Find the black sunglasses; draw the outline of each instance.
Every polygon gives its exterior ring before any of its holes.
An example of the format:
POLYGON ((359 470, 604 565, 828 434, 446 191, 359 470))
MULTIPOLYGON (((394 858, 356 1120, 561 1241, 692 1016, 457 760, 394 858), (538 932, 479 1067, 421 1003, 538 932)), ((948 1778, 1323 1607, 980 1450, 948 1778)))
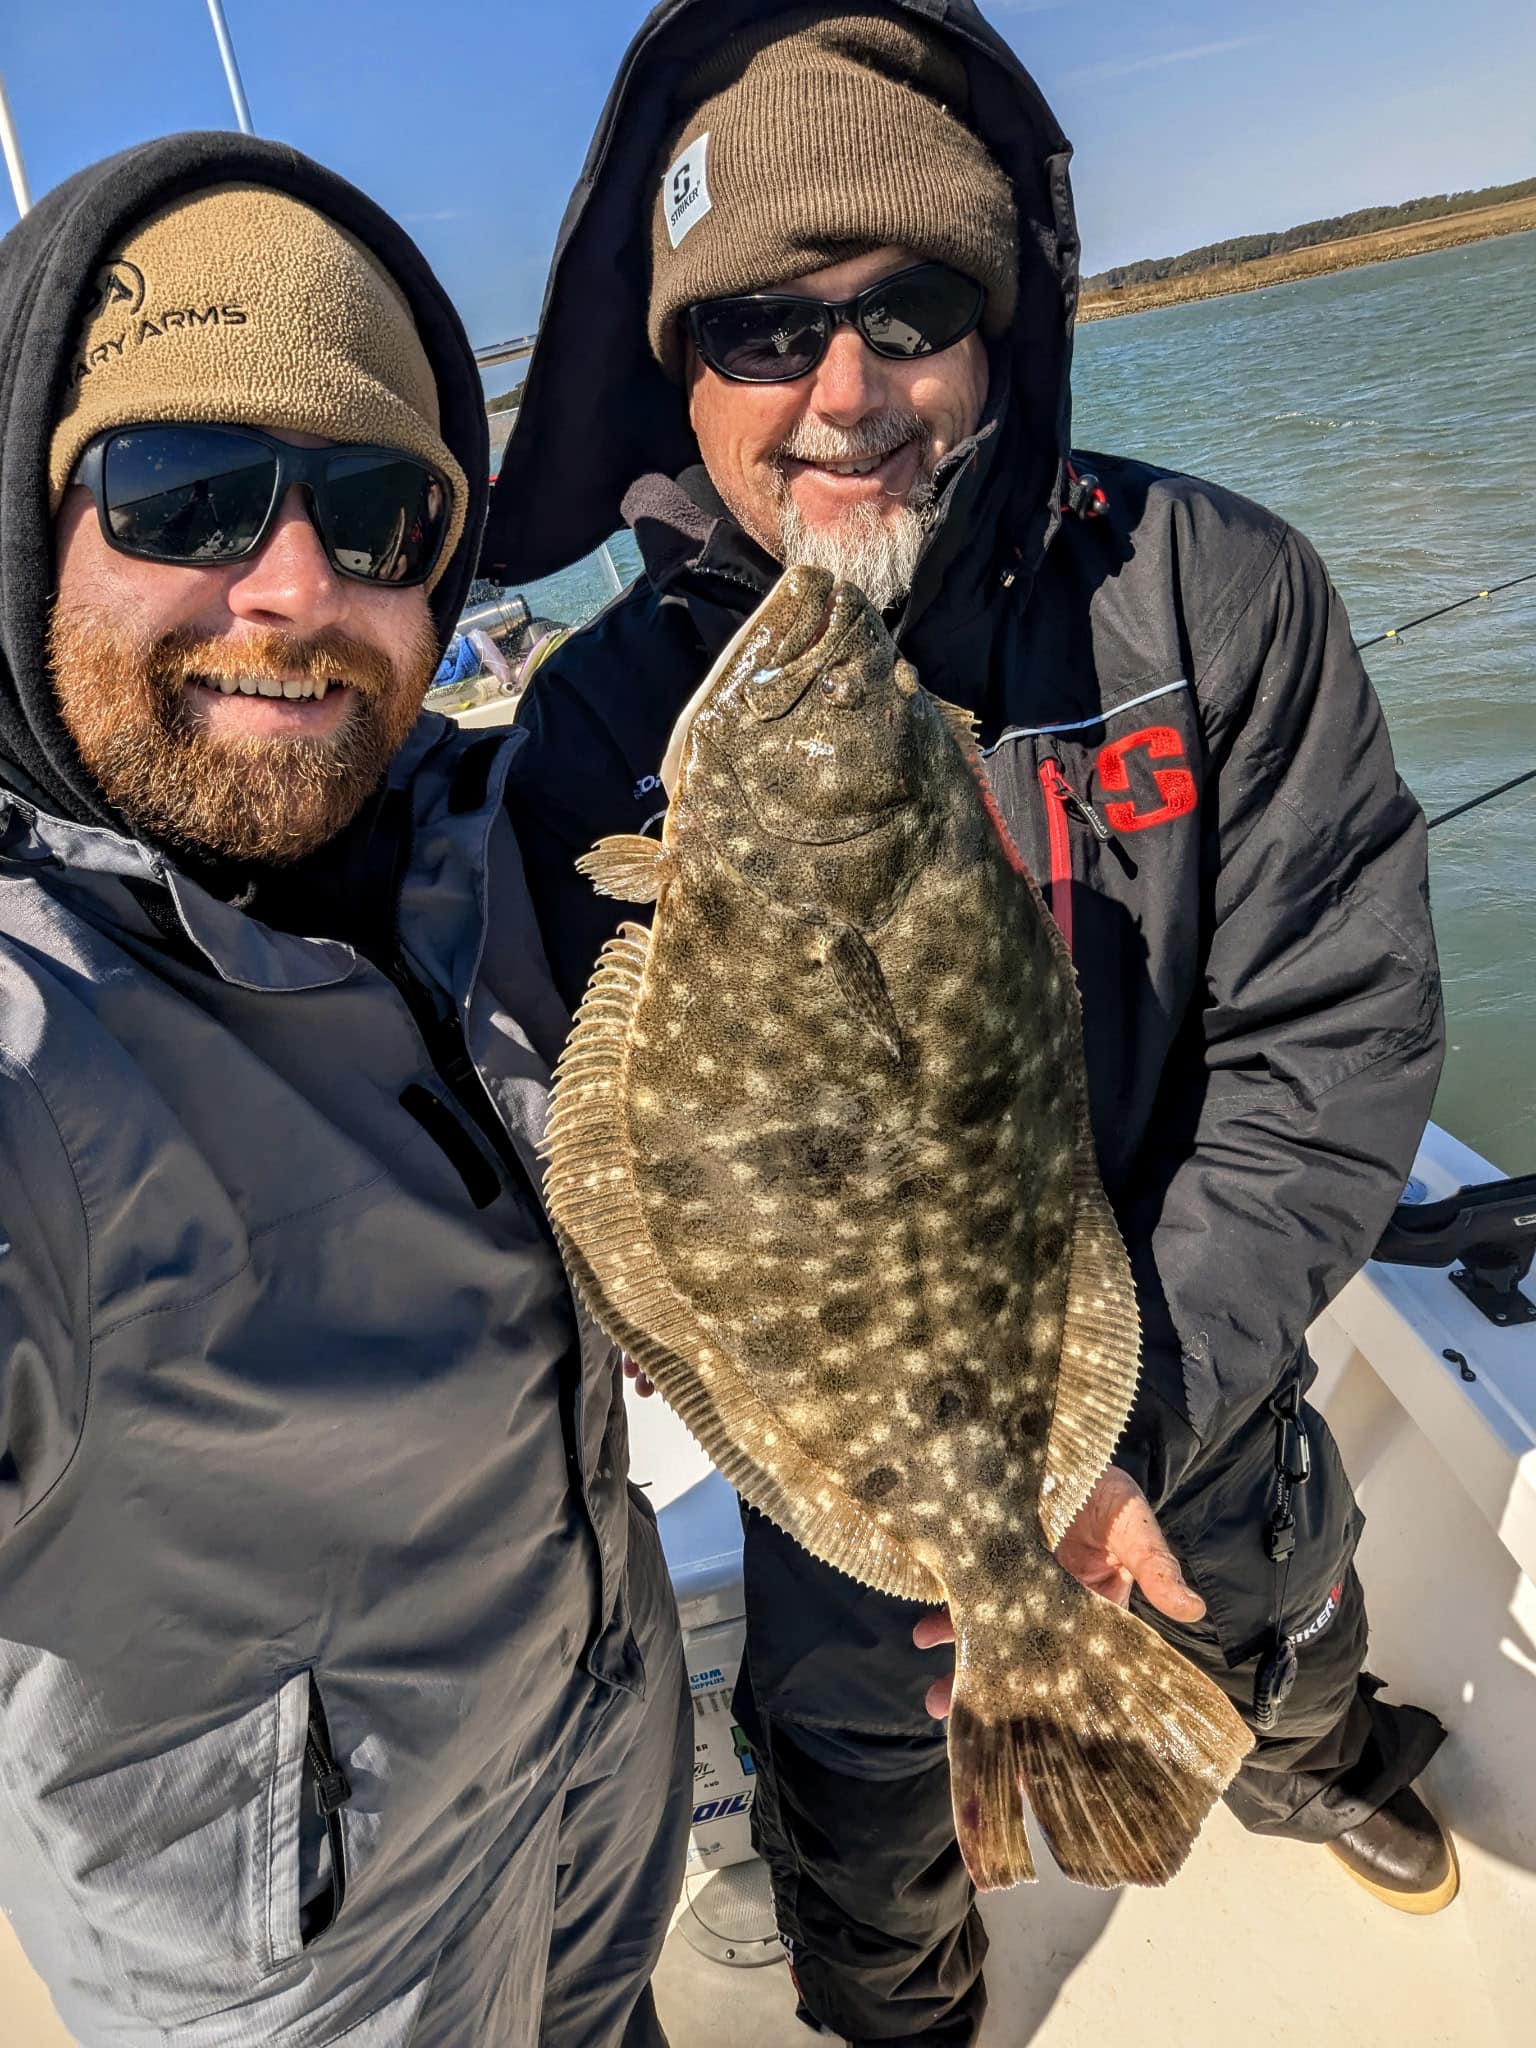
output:
POLYGON ((709 299, 688 308, 689 332, 701 358, 714 372, 734 382, 769 383, 792 381, 809 374, 823 360, 837 326, 852 325, 876 354, 889 359, 908 360, 940 352, 959 343, 978 327, 985 304, 985 290, 978 282, 935 260, 909 267, 870 286, 848 300, 831 302, 783 293, 762 293, 709 299))
POLYGON ((399 450, 355 443, 301 448, 250 427, 174 423, 110 429, 94 437, 82 454, 72 479, 92 492, 103 537, 114 549, 137 558, 179 566, 219 566, 243 560, 262 547, 289 487, 302 486, 313 523, 334 570, 351 579, 402 587, 423 583, 439 558, 450 523, 452 495, 447 479, 430 465, 399 450))

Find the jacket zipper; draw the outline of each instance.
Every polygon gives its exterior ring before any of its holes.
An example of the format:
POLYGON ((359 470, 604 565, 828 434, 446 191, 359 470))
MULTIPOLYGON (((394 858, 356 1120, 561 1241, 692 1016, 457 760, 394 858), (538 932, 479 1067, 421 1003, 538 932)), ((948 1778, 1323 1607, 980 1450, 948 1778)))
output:
POLYGON ((1088 825, 1100 843, 1109 843, 1111 831, 1094 806, 1069 783, 1057 757, 1047 754, 1040 764, 1039 774, 1046 810, 1050 864, 1049 885, 1050 908, 1070 952, 1073 947, 1072 864, 1068 814, 1072 810, 1088 825))
POLYGON ((508 1179, 533 1194, 536 1215, 543 1218, 538 1192, 495 1108, 469 1052, 464 1029, 455 1010, 443 1010, 398 952, 386 963, 379 963, 409 1012, 432 1069, 486 1145, 508 1179))
POLYGON ((335 1924, 344 1903, 347 1876, 345 1840, 339 1811, 352 1798, 351 1784, 332 1754, 328 1729, 316 1682, 310 1673, 305 1758, 317 1813, 326 1825, 332 1878, 329 1893, 320 1895, 306 1910, 301 1931, 305 1946, 335 1924))

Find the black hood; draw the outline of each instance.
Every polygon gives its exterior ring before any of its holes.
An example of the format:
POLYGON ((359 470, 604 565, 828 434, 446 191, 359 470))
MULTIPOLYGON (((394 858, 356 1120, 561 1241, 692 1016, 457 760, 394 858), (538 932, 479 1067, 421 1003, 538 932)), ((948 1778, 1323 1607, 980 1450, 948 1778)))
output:
MULTIPOLYGON (((696 63, 742 25, 803 6, 805 0, 661 0, 627 51, 561 228, 521 407, 493 496, 481 567, 496 580, 520 582, 547 575, 590 552, 621 525, 620 502, 638 478, 657 473, 674 476, 700 460, 681 393, 654 361, 647 340, 652 182, 663 148, 687 111, 675 94, 696 63)), ((1019 313, 1003 345, 1019 443, 1040 458, 1028 465, 1029 487, 1044 508, 1067 450, 1070 430, 1069 366, 1078 287, 1078 240, 1068 172, 1071 148, 1032 78, 971 0, 888 0, 892 9, 954 38, 969 72, 972 124, 1013 183, 1021 216, 1019 313)))
POLYGON ((430 601, 445 646, 468 592, 484 513, 489 463, 483 394, 473 354, 454 308, 412 239, 357 188, 286 146, 228 133, 181 134, 134 147, 78 173, 51 191, 0 243, 0 780, 61 816, 126 829, 89 777, 59 716, 47 668, 45 639, 54 580, 48 461, 53 425, 64 401, 68 369, 98 272, 140 220, 182 197, 232 180, 266 185, 310 205, 357 238, 395 279, 409 302, 438 387, 442 436, 461 465, 473 493, 462 540, 430 601))

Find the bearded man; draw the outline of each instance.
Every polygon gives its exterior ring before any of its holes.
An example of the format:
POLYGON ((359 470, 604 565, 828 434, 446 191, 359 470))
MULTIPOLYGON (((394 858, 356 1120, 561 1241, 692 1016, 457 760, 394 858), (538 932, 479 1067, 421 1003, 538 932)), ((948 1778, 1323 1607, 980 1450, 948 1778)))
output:
MULTIPOLYGON (((1249 1827, 1329 1845, 1349 1871, 1395 1907, 1434 1911, 1457 1887, 1450 1844, 1411 1786, 1443 1732, 1430 1714, 1386 1704, 1365 1674, 1366 1608, 1351 1563, 1361 1522, 1326 1426, 1307 1406, 1306 1326, 1373 1248, 1401 1190, 1432 1099, 1443 1043, 1420 811, 1402 786, 1341 605, 1308 544, 1265 510, 1188 477, 1070 449, 1068 369, 1079 265, 1065 141, 1035 85, 969 0, 790 5, 774 0, 668 0, 638 34, 568 214, 522 409, 496 488, 486 558, 501 575, 544 574, 602 540, 624 508, 645 562, 639 582, 549 660, 523 709, 524 841, 568 1002, 575 1001, 615 911, 571 874, 571 861, 601 835, 656 829, 666 801, 656 776, 672 726, 711 663, 788 562, 814 562, 864 585, 930 690, 976 713, 995 800, 1076 953, 1098 1160, 1138 1277, 1145 1337, 1139 1401, 1113 1464, 1058 1554, 1085 1582, 1136 1610, 1224 1687, 1260 1737, 1228 1800, 1249 1827)), ((983 1936, 954 1840, 942 1732, 923 1711, 942 1628, 824 1568, 754 1515, 746 1531, 747 1651, 737 1709, 758 1763, 756 1821, 807 2018, 853 2042, 972 2043, 980 2021, 983 1936)))
POLYGON ((518 2048, 662 2042, 646 1985, 682 1875, 690 1724, 674 1608, 650 1512, 629 1492, 617 1361, 572 1300, 541 1205, 538 1142, 550 1071, 568 1021, 545 965, 502 792, 515 740, 471 744, 421 702, 465 595, 484 512, 486 424, 474 359, 451 307, 410 239, 357 191, 284 147, 189 135, 135 149, 70 179, 0 244, 0 588, 0 1898, 79 2043, 190 2048, 518 2048))

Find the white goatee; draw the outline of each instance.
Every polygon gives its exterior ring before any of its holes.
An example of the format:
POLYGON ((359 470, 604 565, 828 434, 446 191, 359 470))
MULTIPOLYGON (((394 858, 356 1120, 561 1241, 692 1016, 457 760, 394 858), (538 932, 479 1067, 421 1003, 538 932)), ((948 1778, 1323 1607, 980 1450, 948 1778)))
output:
MULTIPOLYGON (((899 509, 878 501, 853 505, 833 524, 809 523, 784 482, 781 495, 777 554, 785 566, 803 565, 827 571, 861 590, 877 610, 888 611, 907 597, 922 549, 933 522, 933 495, 930 475, 924 469, 899 509)), ((871 417, 846 430, 814 419, 802 421, 779 450, 780 457, 806 462, 844 462, 886 456, 914 441, 926 444, 929 431, 919 415, 893 412, 871 417)))

